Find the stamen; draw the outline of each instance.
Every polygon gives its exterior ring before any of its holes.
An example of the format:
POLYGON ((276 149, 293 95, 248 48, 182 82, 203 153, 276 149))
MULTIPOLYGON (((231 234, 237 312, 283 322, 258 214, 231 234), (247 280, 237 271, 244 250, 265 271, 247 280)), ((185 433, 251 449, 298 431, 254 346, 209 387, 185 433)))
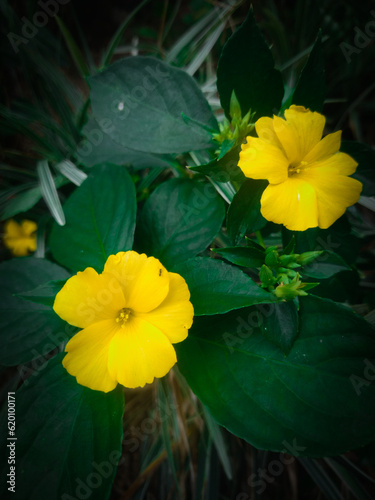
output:
POLYGON ((128 308, 122 308, 119 313, 116 319, 116 322, 120 324, 121 327, 124 327, 126 322, 127 322, 131 314, 132 310, 128 308))

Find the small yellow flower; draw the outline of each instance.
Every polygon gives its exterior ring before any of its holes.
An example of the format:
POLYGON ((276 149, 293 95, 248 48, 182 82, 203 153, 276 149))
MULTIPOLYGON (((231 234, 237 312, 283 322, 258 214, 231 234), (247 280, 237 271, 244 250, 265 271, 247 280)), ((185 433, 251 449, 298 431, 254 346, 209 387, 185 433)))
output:
POLYGON ((20 224, 11 218, 5 223, 4 230, 4 238, 3 236, 4 245, 16 256, 25 256, 36 250, 36 236, 37 224, 33 221, 27 220, 23 220, 20 224))
POLYGON ((257 179, 266 179, 270 182, 261 196, 261 213, 268 220, 286 226, 289 230, 302 231, 314 227, 327 228, 343 215, 346 209, 358 201, 362 188, 362 184, 349 176, 355 172, 357 164, 349 155, 339 151, 341 140, 341 130, 322 138, 325 121, 324 116, 303 107, 292 105, 285 113, 285 119, 275 116, 273 118, 263 117, 256 122, 255 127, 258 137, 248 137, 240 154, 239 166, 246 177, 257 179))
POLYGON ((141 387, 166 374, 177 361, 175 350, 172 344, 183 341, 187 336, 192 323, 194 313, 187 284, 181 276, 167 271, 158 259, 131 251, 126 251, 111 255, 106 262, 103 273, 99 275, 93 268, 88 268, 69 279, 56 297, 53 308, 60 317, 72 325, 82 328, 68 343, 65 350, 68 354, 64 358, 63 365, 71 375, 75 376, 78 383, 92 389, 107 392, 113 390, 118 383, 130 388, 141 387))

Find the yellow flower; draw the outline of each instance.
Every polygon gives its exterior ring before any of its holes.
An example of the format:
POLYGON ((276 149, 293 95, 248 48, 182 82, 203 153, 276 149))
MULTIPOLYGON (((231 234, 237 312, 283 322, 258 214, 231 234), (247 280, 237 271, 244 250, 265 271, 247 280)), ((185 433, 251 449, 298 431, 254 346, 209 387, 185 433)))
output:
POLYGON ((317 226, 326 229, 342 216, 347 208, 358 201, 363 185, 357 180, 347 177, 355 172, 357 164, 349 155, 339 151, 341 140, 341 130, 322 138, 325 121, 324 116, 303 107, 292 105, 285 113, 285 119, 276 116, 260 118, 255 125, 258 138, 248 137, 240 154, 239 166, 246 177, 257 179, 266 179, 270 182, 261 196, 261 213, 268 220, 286 226, 289 230, 300 231, 317 226))
POLYGON ((194 313, 187 284, 181 276, 167 271, 158 259, 131 251, 126 251, 111 255, 106 262, 103 273, 99 275, 93 268, 88 268, 69 279, 56 297, 53 308, 60 317, 72 325, 82 328, 68 343, 65 350, 68 354, 64 358, 63 365, 71 375, 76 376, 77 382, 92 389, 107 392, 113 390, 118 383, 130 388, 141 387, 153 381, 155 377, 163 377, 177 361, 173 343, 184 341, 192 324, 194 313))
POLYGON ((30 251, 32 252, 36 250, 36 235, 37 225, 34 221, 24 220, 20 224, 11 218, 5 223, 3 240, 6 247, 16 256, 24 256, 28 255, 30 251))

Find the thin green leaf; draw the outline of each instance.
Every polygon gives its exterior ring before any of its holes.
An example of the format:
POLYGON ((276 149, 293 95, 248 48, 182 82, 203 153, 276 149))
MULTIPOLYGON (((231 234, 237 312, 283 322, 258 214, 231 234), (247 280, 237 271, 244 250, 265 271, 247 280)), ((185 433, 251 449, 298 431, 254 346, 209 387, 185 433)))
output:
POLYGON ((130 22, 140 9, 144 7, 150 0, 143 0, 130 14, 124 21, 120 26, 111 40, 106 51, 104 53, 102 60, 102 67, 108 66, 111 60, 115 50, 119 44, 122 38, 124 32, 130 22))
POLYGON ((42 195, 52 215, 58 224, 61 226, 65 225, 65 217, 59 198, 56 188, 55 183, 48 164, 47 160, 43 160, 38 162, 37 167, 37 171, 39 179, 40 187, 42 195))
POLYGON ((85 179, 87 178, 87 174, 86 174, 81 170, 76 167, 70 160, 63 160, 55 165, 55 169, 56 169, 63 175, 73 183, 77 186, 80 186, 85 179))
POLYGON ((221 463, 223 467, 225 473, 228 479, 232 479, 233 475, 229 456, 227 452, 221 429, 215 421, 206 407, 202 404, 206 425, 207 423, 208 430, 216 449, 221 463))
POLYGON ((326 472, 318 462, 314 459, 306 458, 299 457, 298 459, 308 473, 327 498, 327 500, 342 500, 342 496, 341 493, 326 472))
POLYGON ((63 36, 72 58, 81 77, 83 78, 91 73, 86 63, 82 54, 70 32, 65 24, 59 16, 55 16, 56 21, 61 32, 63 36))

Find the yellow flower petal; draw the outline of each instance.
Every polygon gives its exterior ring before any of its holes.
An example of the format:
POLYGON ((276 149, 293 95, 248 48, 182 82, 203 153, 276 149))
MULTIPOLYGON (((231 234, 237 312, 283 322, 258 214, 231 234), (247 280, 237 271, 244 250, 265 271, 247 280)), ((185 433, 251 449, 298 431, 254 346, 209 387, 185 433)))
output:
POLYGON ((247 144, 242 145, 242 149, 238 165, 246 177, 257 179, 267 179, 270 183, 275 184, 286 181, 288 174, 288 163, 287 159, 280 148, 259 138, 247 137, 247 144))
POLYGON ((302 160, 309 163, 323 160, 336 153, 339 151, 341 143, 341 130, 333 133, 326 136, 315 145, 307 154, 302 160))
POLYGON ((108 392, 114 389, 117 385, 117 381, 115 377, 111 376, 108 370, 108 354, 111 340, 119 328, 112 320, 106 320, 94 324, 84 329, 75 335, 68 343, 65 350, 68 353, 63 360, 63 365, 68 372, 77 379, 78 383, 91 389, 108 392))
POLYGON ((27 220, 23 220, 21 223, 21 227, 22 231, 25 235, 29 236, 37 230, 37 224, 33 221, 27 220))
POLYGON ((194 310, 190 300, 190 293, 187 285, 184 279, 179 275, 175 273, 169 273, 170 281, 169 292, 165 300, 155 309, 147 313, 136 314, 137 316, 152 324, 165 334, 171 343, 175 343, 183 341, 188 336, 188 330, 191 326, 193 321, 194 310))
POLYGON ((273 119, 269 117, 260 117, 255 124, 255 128, 258 138, 264 141, 272 144, 282 149, 282 146, 275 132, 273 124, 273 119))
POLYGON ((120 310, 125 307, 125 299, 120 285, 116 278, 110 274, 105 274, 99 275, 92 267, 85 270, 70 278, 56 296, 53 308, 60 317, 72 325, 82 328, 84 328, 97 322, 109 319, 115 320, 120 310))
POLYGON ((295 164, 301 162, 307 154, 321 139, 325 123, 325 117, 317 112, 313 112, 301 106, 291 106, 285 113, 285 120, 275 115, 273 119, 275 132, 285 151, 290 164, 295 164))
POLYGON ((139 317, 134 316, 118 331, 110 343, 109 354, 109 362, 108 366, 111 376, 124 386, 129 388, 142 387, 147 383, 152 383, 155 377, 159 378, 167 374, 177 360, 175 351, 172 345, 165 335, 157 328, 139 317))
POLYGON ((158 259, 151 257, 148 258, 145 254, 139 254, 133 250, 126 252, 120 252, 109 257, 104 268, 104 273, 110 273, 116 277, 122 287, 126 302, 126 307, 138 312, 147 312, 158 307, 166 297, 169 290, 169 276, 167 271, 158 259))
MULTIPOLYGON (((325 229, 329 227, 340 217, 345 213, 346 208, 352 205, 358 201, 362 188, 362 183, 357 180, 345 175, 339 175, 325 165, 324 166, 310 169, 301 176, 314 188, 316 194, 318 211, 318 224, 320 228, 325 229)), ((326 162, 331 164, 331 158, 326 162)))
POLYGON ((301 231, 318 226, 318 218, 317 203, 314 188, 307 182, 300 179, 297 175, 289 178, 284 183, 276 185, 268 185, 263 194, 261 200, 261 214, 268 220, 278 224, 282 224, 290 230, 301 231))
POLYGON ((37 229, 37 224, 33 221, 25 220, 20 224, 12 219, 6 222, 4 228, 4 236, 3 240, 6 247, 16 256, 26 256, 32 251, 36 251, 36 236, 35 232, 37 229))
POLYGON ((342 152, 338 152, 330 157, 309 164, 307 168, 301 171, 301 175, 305 175, 307 180, 309 175, 309 174, 318 175, 328 173, 339 175, 350 175, 354 173, 358 164, 352 157, 347 154, 342 152), (314 174, 313 173, 317 168, 317 170, 314 174))

